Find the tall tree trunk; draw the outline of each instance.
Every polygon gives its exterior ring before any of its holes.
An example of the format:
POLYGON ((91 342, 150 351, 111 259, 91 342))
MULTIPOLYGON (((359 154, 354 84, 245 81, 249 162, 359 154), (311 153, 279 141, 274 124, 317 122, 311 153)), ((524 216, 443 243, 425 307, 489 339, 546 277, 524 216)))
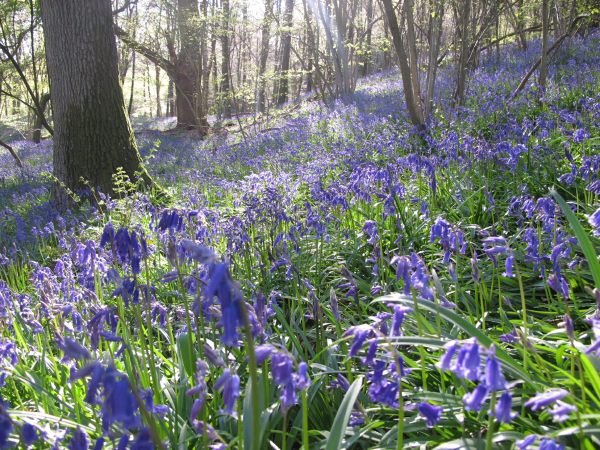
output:
POLYGON ((175 68, 174 78, 176 93, 177 127, 187 129, 196 129, 203 135, 207 133, 210 127, 207 120, 206 111, 202 108, 200 71, 199 67, 201 60, 198 26, 200 21, 198 0, 178 0, 178 11, 177 16, 180 38, 180 47, 175 68))
MULTIPOLYGON (((99 189, 104 192, 112 192, 112 176, 120 167, 133 179, 141 169, 145 179, 149 181, 149 177, 142 168, 141 161, 126 111, 118 74, 118 59, 115 38, 113 32, 113 20, 110 0, 83 2, 79 0, 43 0, 41 4, 47 63, 55 123, 53 164, 55 177, 69 189, 76 192, 84 187, 81 178, 87 181, 92 189, 99 189)), ((57 186, 54 195, 59 204, 64 205, 69 202, 65 191, 57 186)))
POLYGON ((131 78, 130 91, 130 95, 127 108, 127 112, 130 117, 133 111, 134 93, 135 88, 136 66, 136 52, 132 50, 132 62, 131 66, 132 66, 131 78))
POLYGON ((516 4, 517 8, 516 13, 515 11, 512 0, 504 0, 507 2, 509 15, 510 19, 512 20, 513 26, 518 37, 520 45, 522 50, 527 50, 527 41, 526 34, 524 31, 525 26, 523 20, 521 16, 522 15, 523 1, 521 0, 517 0, 516 4))
MULTIPOLYGON (((420 75, 419 72, 419 63, 416 45, 416 38, 413 11, 413 5, 412 0, 404 0, 404 10, 406 22, 406 40, 409 51, 409 57, 413 94, 415 101, 421 105, 420 75)), ((424 117, 422 117, 422 118, 424 122, 424 117)))
POLYGON ((175 100, 174 83, 170 78, 169 80, 167 90, 167 117, 172 117, 176 115, 175 106, 175 100))
POLYGON ((545 90, 546 86, 547 74, 547 56, 548 46, 549 24, 549 0, 542 0, 542 41, 541 60, 539 70, 539 78, 538 82, 542 90, 545 90))
POLYGON ((405 99, 410 118, 413 124, 423 127, 425 123, 422 110, 420 99, 414 97, 413 82, 408 58, 392 2, 391 0, 381 0, 385 13, 389 30, 398 58, 401 74, 405 99))
POLYGON ((230 118, 232 114, 231 84, 230 49, 230 7, 229 0, 222 0, 222 7, 223 21, 221 33, 221 48, 222 52, 221 67, 221 74, 220 93, 222 97, 222 112, 224 118, 230 118))
POLYGON ((259 59, 259 64, 256 99, 256 113, 264 113, 266 104, 266 79, 265 77, 268 59, 270 43, 270 29, 273 13, 273 0, 265 0, 265 11, 261 29, 261 45, 259 59))
POLYGON ((209 27, 209 23, 208 6, 209 0, 202 0, 202 15, 201 38, 202 87, 201 86, 202 94, 201 100, 202 104, 202 111, 207 112, 208 110, 208 106, 210 86, 210 68, 208 47, 209 27))
POLYGON ((373 24, 371 23, 373 19, 373 0, 367 0, 366 11, 366 19, 365 42, 365 47, 363 50, 363 60, 361 68, 361 73, 363 77, 368 75, 369 71, 370 53, 371 51, 372 33, 373 24))
MULTIPOLYGON (((32 141, 35 143, 39 143, 41 140, 41 132, 43 125, 43 119, 45 118, 38 113, 36 113, 35 118, 32 134, 32 141)), ((48 104, 50 100, 50 93, 44 93, 40 98, 40 106, 42 110, 42 114, 44 114, 48 104)))
POLYGON ((154 66, 155 70, 155 82, 156 104, 156 116, 158 117, 162 117, 161 90, 160 68, 159 66, 155 64, 154 66))
POLYGON ((424 115, 427 119, 432 112, 434 104, 435 86, 437 71, 439 51, 441 41, 444 7, 443 0, 430 0, 431 10, 429 16, 429 28, 428 32, 429 46, 427 77, 424 111, 424 115))
POLYGON ((279 77, 279 88, 277 104, 281 105, 288 101, 290 60, 291 48, 291 32, 293 17, 294 0, 286 0, 285 7, 284 19, 283 23, 284 29, 282 33, 282 53, 279 77))
POLYGON ((467 67, 469 48, 469 26, 471 18, 471 12, 472 0, 463 0, 462 9, 459 14, 460 20, 460 37, 461 44, 458 67, 457 70, 457 81, 454 98, 455 105, 460 106, 464 106, 466 83, 467 67))

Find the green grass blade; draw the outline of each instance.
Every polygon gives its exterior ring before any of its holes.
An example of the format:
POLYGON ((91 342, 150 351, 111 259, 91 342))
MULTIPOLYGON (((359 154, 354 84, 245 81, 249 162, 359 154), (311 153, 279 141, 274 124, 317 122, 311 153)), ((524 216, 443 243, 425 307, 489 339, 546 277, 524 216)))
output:
POLYGON ((361 376, 353 382, 345 396, 337 412, 327 441, 326 450, 338 450, 342 448, 342 443, 354 404, 359 394, 363 380, 361 376))
POLYGON ((600 290, 600 263, 593 245, 588 235, 580 224, 579 220, 563 198, 554 189, 551 193, 560 206, 570 225, 586 258, 588 262, 593 279, 596 287, 600 290))

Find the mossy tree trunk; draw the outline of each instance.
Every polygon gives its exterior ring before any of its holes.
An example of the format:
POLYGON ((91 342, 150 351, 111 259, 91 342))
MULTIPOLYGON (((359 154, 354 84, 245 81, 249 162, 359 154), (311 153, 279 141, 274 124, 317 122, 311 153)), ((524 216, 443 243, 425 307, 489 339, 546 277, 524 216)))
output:
MULTIPOLYGON (((112 192, 112 175, 121 167, 132 179, 136 172, 142 170, 141 160, 127 113, 119 80, 117 53, 110 0, 43 0, 41 5, 49 79, 55 125, 53 159, 55 177, 74 193, 86 188, 83 179, 94 189, 107 193, 112 192)), ((63 205, 69 202, 63 187, 56 187, 54 200, 63 205)), ((144 177, 149 181, 147 174, 143 172, 144 177)))

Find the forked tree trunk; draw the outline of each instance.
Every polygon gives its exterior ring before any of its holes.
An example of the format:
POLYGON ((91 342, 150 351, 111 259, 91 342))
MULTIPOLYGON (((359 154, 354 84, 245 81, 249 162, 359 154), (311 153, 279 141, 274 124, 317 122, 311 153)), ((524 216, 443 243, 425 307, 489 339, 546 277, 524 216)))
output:
MULTIPOLYGON (((110 0, 81 1, 77 0, 43 0, 41 5, 48 70, 55 125, 53 161, 55 177, 68 188, 75 192, 84 187, 83 178, 93 188, 107 193, 113 191, 112 175, 121 167, 132 179, 142 167, 141 160, 125 108, 123 94, 119 82, 118 61, 110 0)), ((54 197, 62 206, 69 202, 64 190, 57 186, 54 197)), ((149 181, 147 174, 143 172, 144 178, 149 181)))
POLYGON ((402 80, 404 95, 406 104, 409 114, 412 123, 420 127, 424 127, 425 123, 421 102, 419 98, 415 98, 414 93, 412 74, 408 57, 404 44, 401 31, 397 20, 393 5, 391 0, 381 0, 381 1, 387 21, 387 27, 392 37, 392 41, 397 54, 402 80))

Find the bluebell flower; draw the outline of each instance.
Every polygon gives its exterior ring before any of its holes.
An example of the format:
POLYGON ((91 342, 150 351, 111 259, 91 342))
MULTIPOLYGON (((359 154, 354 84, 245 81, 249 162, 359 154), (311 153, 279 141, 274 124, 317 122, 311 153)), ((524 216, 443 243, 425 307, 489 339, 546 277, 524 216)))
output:
POLYGON ((574 333, 574 326, 573 321, 568 314, 564 315, 563 323, 565 330, 566 333, 568 337, 572 342, 575 338, 574 333))
POLYGON ((273 345, 269 344, 262 344, 255 347, 256 364, 257 363, 258 365, 262 365, 264 361, 268 359, 276 348, 273 345))
POLYGON ((462 345, 458 353, 455 367, 452 369, 459 378, 465 378, 474 381, 479 379, 481 371, 481 362, 479 345, 474 337, 462 345))
POLYGON ((447 342, 444 346, 445 352, 440 359, 435 365, 442 370, 452 370, 453 366, 452 361, 459 348, 459 343, 455 340, 447 342))
POLYGON ((372 339, 370 344, 369 345, 366 357, 362 360, 362 364, 368 366, 372 365, 377 352, 378 346, 378 340, 376 339, 372 339))
POLYGON ((411 287, 411 259, 407 256, 394 256, 391 261, 392 265, 396 264, 396 280, 400 280, 402 277, 403 283, 403 291, 405 295, 409 295, 411 287))
POLYGON ((529 446, 533 444, 538 438, 538 435, 532 434, 530 435, 529 435, 523 439, 516 442, 516 445, 519 450, 527 450, 529 446))
POLYGON ((480 411, 487 397, 489 390, 482 382, 470 393, 468 393, 463 396, 463 401, 466 410, 471 411, 480 411))
POLYGON ((64 337, 64 338, 57 334, 56 338, 56 342, 59 349, 63 351, 64 355, 63 360, 89 360, 91 356, 90 352, 84 347, 80 344, 74 340, 68 337, 64 337))
POLYGON ((516 329, 513 328, 509 333, 502 334, 499 338, 500 341, 511 344, 518 342, 518 338, 516 329))
MULTIPOLYGON (((587 354, 593 353, 598 354, 600 349, 600 319, 595 318, 591 319, 592 328, 594 335, 595 339, 585 352, 587 354)), ((595 290, 595 294, 596 293, 600 292, 600 291, 595 290)), ((600 297, 600 295, 597 294, 597 297, 600 297)))
POLYGON ((597 237, 600 237, 600 208, 598 208, 594 213, 588 216, 587 215, 588 222, 589 222, 591 226, 593 231, 593 235, 597 237))
POLYGON ((505 264, 505 271, 503 274, 503 276, 511 278, 514 277, 513 269, 514 263, 514 255, 511 251, 506 259, 505 264))
POLYGON ((352 427, 356 427, 364 425, 365 421, 365 418, 362 412, 358 410, 353 410, 351 413, 350 418, 348 422, 348 426, 352 427))
POLYGON ((487 357, 484 378, 486 386, 492 391, 503 390, 506 388, 506 381, 502 372, 500 364, 495 355, 495 347, 492 345, 488 351, 488 355, 487 357))
POLYGON ((347 392, 350 387, 350 384, 347 378, 341 374, 337 374, 336 379, 330 383, 330 387, 333 388, 338 388, 345 392, 347 392))
POLYGON ((417 407, 419 412, 426 420, 426 424, 428 428, 434 427, 438 423, 442 416, 443 408, 426 402, 420 402, 417 407))
POLYGON ((191 240, 183 239, 180 244, 184 251, 187 257, 194 261, 198 262, 202 264, 211 264, 215 262, 216 256, 212 250, 191 240))
POLYGON ((21 426, 21 438, 23 442, 26 446, 30 446, 38 440, 40 436, 38 428, 34 425, 26 422, 21 426))
POLYGON ((154 450, 155 448, 150 432, 148 428, 144 428, 138 432, 134 440, 130 445, 129 450, 154 450))
POLYGON ((339 310, 339 306, 336 293, 335 292, 333 288, 330 291, 330 301, 331 311, 335 319, 339 322, 341 318, 339 310))
POLYGON ((344 336, 353 336, 354 339, 349 352, 349 356, 356 356, 360 351, 364 345, 365 341, 369 338, 374 335, 374 331, 372 326, 367 324, 361 324, 349 328, 344 334, 344 336))
POLYGON ((223 262, 215 265, 211 268, 209 282, 204 291, 204 296, 210 303, 215 295, 219 299, 221 308, 223 331, 222 340, 225 345, 235 346, 239 345, 239 340, 238 327, 243 326, 242 309, 241 301, 243 301, 239 287, 231 279, 227 265, 223 262))
POLYGON ((375 360, 372 371, 367 373, 367 379, 370 383, 368 390, 369 397, 373 402, 383 404, 395 408, 399 405, 398 399, 399 389, 397 376, 392 376, 391 372, 384 361, 380 360, 375 360))
POLYGON ((581 128, 578 128, 573 134, 573 142, 577 143, 581 143, 583 142, 590 137, 590 133, 585 129, 581 128))
POLYGON ((104 446, 104 437, 101 437, 97 439, 94 445, 93 450, 102 450, 104 446))
POLYGON ((5 448, 8 443, 9 436, 13 428, 13 423, 7 411, 7 405, 3 401, 1 396, 0 399, 0 448, 5 448))
POLYGON ((137 402, 132 392, 127 377, 110 366, 106 371, 102 380, 103 388, 103 398, 101 410, 102 412, 103 428, 106 432, 113 423, 121 423, 127 428, 134 428, 138 426, 140 422, 140 418, 137 414, 138 408, 137 402))
POLYGON ((387 305, 393 309, 393 315, 392 324, 390 332, 390 337, 400 336, 401 334, 400 329, 403 323, 406 314, 412 311, 412 308, 401 305, 391 303, 387 305))
POLYGON ((561 295, 566 299, 570 298, 570 292, 569 285, 566 279, 562 275, 554 273, 547 277, 547 284, 556 292, 561 295))
POLYGON ((565 449, 564 445, 558 443, 552 439, 547 438, 543 438, 545 439, 542 439, 539 446, 539 450, 563 450, 565 449))
POLYGON ((503 423, 508 423, 512 421, 518 414, 512 411, 512 395, 507 391, 500 396, 493 412, 494 417, 498 420, 503 423))
POLYGON ((225 406, 222 412, 236 417, 235 404, 240 394, 240 379, 238 375, 234 373, 231 369, 227 368, 223 372, 217 381, 214 386, 215 390, 223 392, 222 393, 225 406))
POLYGON ((74 431, 68 446, 69 450, 88 450, 90 443, 89 438, 86 432, 79 427, 77 427, 74 431))
POLYGON ((112 244, 114 240, 115 236, 115 231, 113 226, 111 222, 108 222, 105 226, 102 233, 100 243, 100 247, 104 248, 108 243, 112 244))
POLYGON ((577 407, 563 402, 562 401, 558 401, 553 408, 547 411, 553 416, 553 421, 561 423, 568 419, 570 414, 577 411, 577 407))
POLYGON ((561 389, 552 389, 542 393, 538 394, 526 402, 525 406, 530 408, 534 411, 537 411, 548 406, 553 404, 562 399, 568 395, 568 391, 561 389))
POLYGON ((167 231, 165 230, 174 231, 182 231, 184 228, 183 216, 181 216, 177 210, 164 210, 161 215, 161 216, 157 225, 157 229, 161 231, 167 231))
POLYGON ((377 222, 370 220, 368 220, 364 223, 363 230, 368 237, 367 242, 371 245, 376 245, 377 241, 379 237, 378 232, 378 227, 377 222))

